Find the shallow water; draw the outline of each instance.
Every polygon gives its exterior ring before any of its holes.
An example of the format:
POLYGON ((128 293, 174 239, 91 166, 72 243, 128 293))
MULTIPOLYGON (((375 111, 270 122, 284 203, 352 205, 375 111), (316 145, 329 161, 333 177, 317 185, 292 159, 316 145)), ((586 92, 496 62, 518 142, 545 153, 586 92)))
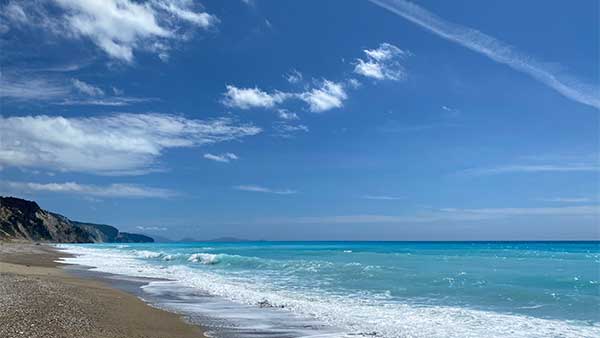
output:
POLYGON ((156 305, 184 314, 210 328, 214 336, 339 337, 363 336, 394 337, 600 337, 600 243, 533 242, 501 243, 319 242, 276 242, 208 243, 59 245, 64 250, 77 255, 64 262, 92 266, 99 271, 129 276, 164 278, 171 280, 153 282, 143 287, 143 295, 156 305))

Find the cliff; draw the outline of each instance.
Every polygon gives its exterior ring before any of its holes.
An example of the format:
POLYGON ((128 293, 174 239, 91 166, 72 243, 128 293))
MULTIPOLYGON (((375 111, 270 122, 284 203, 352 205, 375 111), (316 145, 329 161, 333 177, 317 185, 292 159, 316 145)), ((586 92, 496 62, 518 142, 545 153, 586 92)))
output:
POLYGON ((67 217, 41 209, 36 202, 10 197, 0 197, 0 240, 19 239, 17 240, 46 241, 64 243, 90 243, 113 242, 153 242, 153 239, 147 236, 122 232, 109 225, 86 223, 69 220, 67 217))

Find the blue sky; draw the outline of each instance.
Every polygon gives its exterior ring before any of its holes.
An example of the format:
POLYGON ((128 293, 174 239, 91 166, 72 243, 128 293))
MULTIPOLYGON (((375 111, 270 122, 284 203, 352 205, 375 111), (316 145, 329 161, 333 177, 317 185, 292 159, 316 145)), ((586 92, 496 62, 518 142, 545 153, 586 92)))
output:
POLYGON ((600 239, 599 152, 599 6, 597 1, 556 2, 400 1, 290 1, 92 0, 40 0, 27 2, 2 1, 0 27, 0 113, 0 193, 37 200, 41 206, 77 220, 113 224, 123 229, 174 238, 233 236, 256 239, 448 240, 465 239, 600 239))

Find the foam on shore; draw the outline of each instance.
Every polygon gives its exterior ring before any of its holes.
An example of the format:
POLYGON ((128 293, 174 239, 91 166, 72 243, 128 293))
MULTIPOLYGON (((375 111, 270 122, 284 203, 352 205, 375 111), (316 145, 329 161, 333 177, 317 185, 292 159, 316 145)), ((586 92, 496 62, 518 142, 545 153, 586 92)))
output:
MULTIPOLYGON (((359 335, 389 338, 402 337, 547 337, 555 336, 568 337, 585 337, 600 336, 600 325, 581 322, 557 320, 479 310, 465 307, 437 306, 423 306, 386 299, 385 295, 381 296, 332 294, 316 287, 312 290, 292 290, 271 283, 267 280, 249 280, 241 276, 237 278, 190 267, 184 263, 216 264, 228 256, 215 254, 197 253, 190 256, 182 264, 163 266, 143 259, 146 257, 158 258, 165 255, 159 252, 155 254, 126 252, 118 250, 66 245, 61 248, 76 256, 63 259, 64 263, 92 266, 99 271, 132 276, 169 279, 173 282, 154 282, 145 287, 145 291, 158 295, 184 289, 191 298, 200 295, 215 296, 229 304, 224 312, 216 311, 218 307, 200 304, 181 302, 170 306, 184 312, 211 313, 215 318, 240 316, 250 307, 259 315, 258 319, 253 317, 251 323, 262 328, 278 329, 275 318, 279 316, 288 321, 292 319, 299 323, 310 322, 313 327, 324 334, 342 337, 359 335), (256 311, 256 307, 261 307, 261 311, 256 311), (336 334, 326 329, 331 328, 336 334)), ((250 263, 253 257, 242 257, 250 263)), ((280 322, 281 328, 290 326, 280 322)))

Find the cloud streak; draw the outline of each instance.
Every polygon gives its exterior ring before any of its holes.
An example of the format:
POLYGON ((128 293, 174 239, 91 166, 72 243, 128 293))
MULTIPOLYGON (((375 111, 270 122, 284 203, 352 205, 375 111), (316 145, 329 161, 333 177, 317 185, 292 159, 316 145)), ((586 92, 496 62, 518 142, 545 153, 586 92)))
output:
POLYGON ((90 96, 104 96, 105 94, 103 90, 98 87, 92 85, 80 80, 76 79, 72 79, 72 83, 75 89, 82 93, 83 94, 90 96))
POLYGON ((38 101, 43 100, 53 100, 66 97, 70 94, 72 87, 54 79, 43 77, 23 77, 16 75, 3 72, 0 75, 0 98, 4 98, 21 101, 22 100, 34 100, 38 101))
POLYGON ((227 163, 228 163, 233 160, 238 160, 239 158, 238 156, 232 153, 216 154, 207 153, 202 156, 206 159, 218 162, 227 163))
POLYGON ((600 166, 592 164, 566 164, 562 165, 548 164, 532 164, 530 165, 511 165, 486 168, 473 168, 462 171, 461 174, 476 176, 493 175, 516 173, 530 173, 553 172, 600 172, 600 166))
POLYGON ((547 202, 568 203, 583 203, 592 202, 592 198, 582 197, 557 197, 553 198, 545 198, 537 199, 540 201, 547 202))
POLYGON ((568 98, 577 102, 600 109, 600 89, 593 85, 589 85, 566 77, 561 78, 544 64, 521 52, 509 45, 495 38, 485 34, 477 30, 449 22, 421 7, 408 1, 400 0, 369 0, 373 3, 388 10, 421 27, 445 39, 456 43, 471 50, 484 55, 497 62, 508 66, 520 72, 524 73, 568 98))
POLYGON ((258 221, 261 223, 280 224, 411 224, 441 222, 456 221, 464 222, 467 221, 478 221, 502 218, 519 217, 533 217, 548 216, 555 217, 559 216, 564 217, 591 217, 600 218, 600 205, 589 205, 585 206, 561 207, 535 208, 492 208, 470 209, 447 208, 435 210, 429 212, 410 215, 391 215, 369 214, 340 215, 330 216, 315 216, 284 218, 275 218, 258 221))
POLYGON ((5 181, 0 181, 0 186, 20 192, 28 192, 33 193, 42 192, 57 193, 76 194, 88 196, 101 197, 132 198, 166 198, 178 195, 173 191, 165 189, 147 187, 142 185, 124 184, 112 184, 103 186, 97 185, 87 185, 74 182, 56 183, 41 183, 27 182, 5 181))
POLYGON ((257 185, 238 185, 240 186, 235 186, 234 189, 242 191, 252 192, 267 193, 271 194, 288 195, 297 193, 297 191, 288 189, 278 190, 280 189, 273 189, 257 185))
POLYGON ((153 98, 119 96, 123 92, 118 90, 112 90, 116 95, 109 95, 104 90, 99 87, 77 79, 66 79, 59 76, 50 76, 43 74, 29 73, 31 72, 20 70, 18 71, 10 70, 0 73, 0 98, 16 101, 37 101, 64 106, 75 105, 118 106, 124 106, 157 100, 153 98))
POLYGON ((209 144, 239 139, 260 133, 261 129, 249 124, 237 124, 232 119, 197 120, 175 115, 150 113, 146 114, 128 114, 124 113, 94 117, 69 117, 40 115, 30 116, 0 117, 0 166, 8 166, 26 168, 44 168, 57 171, 92 173, 106 175, 135 175, 160 170, 157 161, 165 150, 176 148, 193 147, 209 144))

